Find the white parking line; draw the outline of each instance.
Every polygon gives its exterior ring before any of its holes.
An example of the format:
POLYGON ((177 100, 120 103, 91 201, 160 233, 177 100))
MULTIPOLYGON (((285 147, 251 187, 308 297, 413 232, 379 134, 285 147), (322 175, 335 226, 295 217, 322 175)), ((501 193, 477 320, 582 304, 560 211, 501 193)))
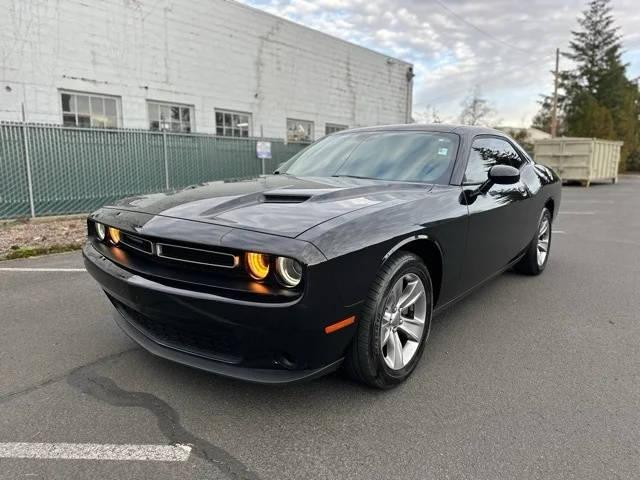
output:
POLYGON ((0 267, 0 271, 6 271, 29 272, 86 272, 86 269, 82 268, 34 268, 12 267, 0 267))
POLYGON ((563 214, 583 215, 592 215, 596 213, 593 211, 561 211, 558 213, 563 214))
POLYGON ((564 234, 567 232, 560 230, 552 230, 552 233, 555 234, 564 234))
POLYGON ((9 443, 0 443, 0 458, 64 459, 85 460, 148 461, 171 462, 184 462, 189 458, 191 451, 191 446, 185 445, 139 445, 97 444, 51 443, 26 443, 13 442, 9 443))

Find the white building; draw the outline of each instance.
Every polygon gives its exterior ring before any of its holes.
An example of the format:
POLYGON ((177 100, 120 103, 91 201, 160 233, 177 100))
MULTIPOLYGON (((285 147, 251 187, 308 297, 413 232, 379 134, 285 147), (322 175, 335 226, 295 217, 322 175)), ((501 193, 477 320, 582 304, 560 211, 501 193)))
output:
POLYGON ((316 139, 329 132, 348 127, 409 122, 411 115, 413 65, 338 39, 253 8, 228 0, 30 0, 26 1, 0 0, 0 120, 21 121, 21 106, 24 102, 27 121, 84 126, 160 129, 241 136, 288 137, 289 141, 316 139))

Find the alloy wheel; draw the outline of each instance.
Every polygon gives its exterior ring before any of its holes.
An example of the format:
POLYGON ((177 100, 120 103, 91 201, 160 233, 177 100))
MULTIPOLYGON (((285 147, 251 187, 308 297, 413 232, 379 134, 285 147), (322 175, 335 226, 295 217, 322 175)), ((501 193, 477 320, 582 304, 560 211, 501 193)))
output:
POLYGON ((538 267, 542 267, 544 264, 548 254, 549 249, 550 237, 550 222, 548 216, 545 215, 542 220, 540 226, 538 234, 537 251, 537 259, 538 267))
POLYGON ((407 273, 397 280, 390 292, 387 299, 381 323, 380 346, 384 360, 387 366, 394 370, 400 370, 408 364, 417 352, 424 334, 427 309, 427 296, 423 282, 416 273, 407 273))

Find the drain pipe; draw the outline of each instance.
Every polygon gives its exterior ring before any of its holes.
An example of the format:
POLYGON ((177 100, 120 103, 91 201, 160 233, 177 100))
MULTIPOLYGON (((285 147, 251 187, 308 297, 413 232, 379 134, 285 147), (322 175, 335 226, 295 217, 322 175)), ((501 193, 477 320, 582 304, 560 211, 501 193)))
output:
POLYGON ((406 99, 405 120, 406 123, 412 123, 412 100, 413 78, 416 76, 413 70, 413 66, 409 66, 406 73, 407 85, 406 99))

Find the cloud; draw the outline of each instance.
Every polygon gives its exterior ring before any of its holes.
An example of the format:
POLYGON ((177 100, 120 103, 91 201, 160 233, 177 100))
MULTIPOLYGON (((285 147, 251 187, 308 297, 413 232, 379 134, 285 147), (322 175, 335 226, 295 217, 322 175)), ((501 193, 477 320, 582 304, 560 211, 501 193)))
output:
MULTIPOLYGON (((551 92, 555 47, 567 50, 572 30, 578 28, 576 20, 587 0, 566 0, 562 6, 555 0, 518 1, 506 0, 488 0, 481 2, 457 0, 241 0, 246 3, 338 37, 411 62, 415 65, 414 94, 414 111, 425 110, 427 106, 435 107, 444 119, 455 120, 460 110, 460 103, 474 86, 478 85, 493 106, 502 122, 517 125, 528 125, 538 108, 538 94, 551 92)), ((623 36, 630 76, 640 76, 640 11, 635 0, 614 0, 612 4, 614 16, 623 36)), ((563 58, 561 67, 568 67, 567 60, 563 58)))

